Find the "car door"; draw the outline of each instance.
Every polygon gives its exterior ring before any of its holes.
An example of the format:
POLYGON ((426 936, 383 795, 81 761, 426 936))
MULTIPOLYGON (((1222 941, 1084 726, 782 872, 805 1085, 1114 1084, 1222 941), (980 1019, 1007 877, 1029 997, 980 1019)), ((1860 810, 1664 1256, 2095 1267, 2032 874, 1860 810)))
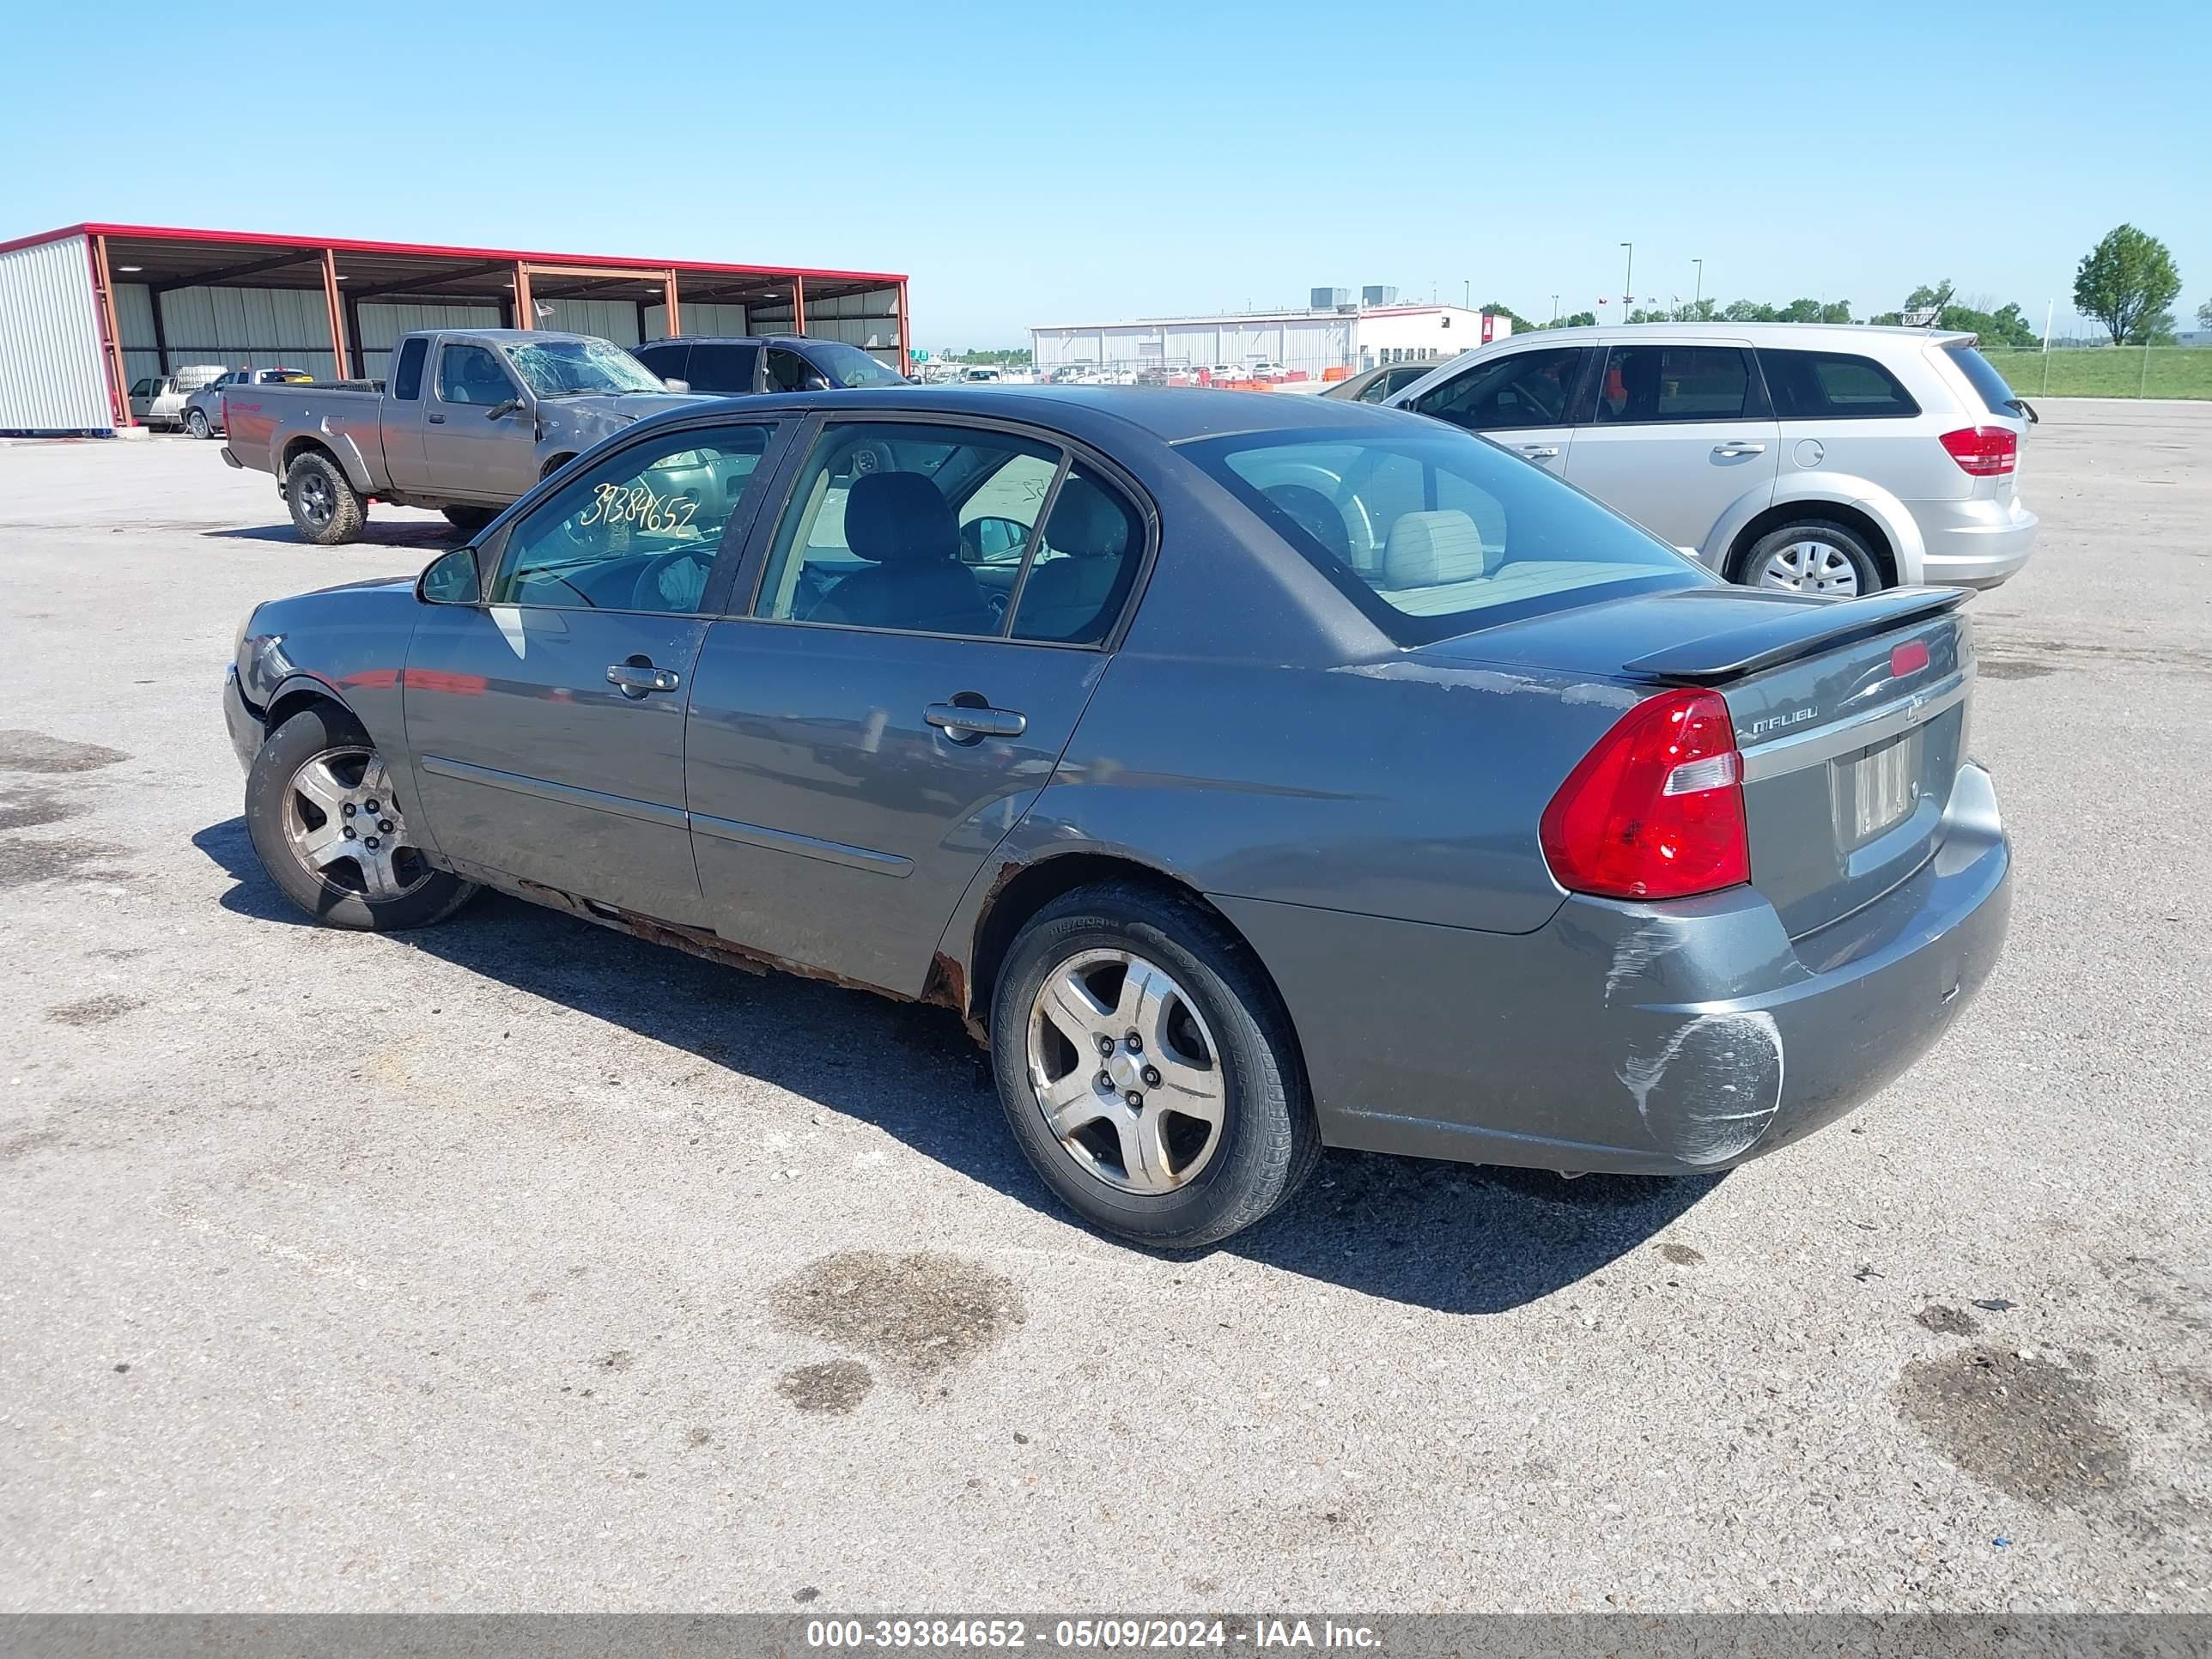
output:
POLYGON ((427 480, 431 492, 475 500, 505 502, 519 500, 537 481, 535 423, 531 402, 500 355, 483 343, 448 338, 440 341, 430 398, 424 416, 427 480))
POLYGON ((428 606, 418 622, 404 678, 403 703, 418 796, 440 850, 449 859, 661 920, 696 922, 702 906, 684 810, 684 705, 708 617, 732 573, 723 549, 740 547, 774 458, 776 424, 763 421, 682 427, 635 439, 546 494, 484 544, 481 603, 428 606))
POLYGON ((1549 471, 1563 472, 1575 438, 1574 404, 1589 352, 1586 348, 1571 346, 1526 349, 1476 361, 1453 378, 1403 400, 1401 406, 1491 437, 1549 471))
POLYGON ((428 406, 423 394, 429 343, 427 337, 417 335, 404 339, 392 368, 380 413, 380 434, 390 484, 398 494, 427 493, 431 488, 423 428, 428 406))
POLYGON ((1048 436, 1006 426, 904 417, 897 421, 833 419, 821 424, 787 492, 779 523, 757 532, 758 576, 748 614, 712 624, 694 677, 686 774, 695 849, 712 927, 747 948, 826 974, 913 995, 924 988, 941 931, 972 876, 1045 785, 1099 676, 1147 547, 1148 527, 1132 489, 1103 465, 1048 436), (989 492, 989 519, 1025 530, 1027 555, 1002 612, 961 559, 960 503, 989 492), (1030 476, 1042 459, 1053 473, 1042 493, 996 483, 1006 472, 1030 476))
POLYGON ((1579 427, 1566 468, 1567 478, 1671 544, 1707 560, 1720 556, 1720 527, 1738 524, 1771 501, 1780 455, 1780 434, 1747 345, 1708 342, 1692 343, 1616 343, 1607 348, 1590 423, 1579 427))

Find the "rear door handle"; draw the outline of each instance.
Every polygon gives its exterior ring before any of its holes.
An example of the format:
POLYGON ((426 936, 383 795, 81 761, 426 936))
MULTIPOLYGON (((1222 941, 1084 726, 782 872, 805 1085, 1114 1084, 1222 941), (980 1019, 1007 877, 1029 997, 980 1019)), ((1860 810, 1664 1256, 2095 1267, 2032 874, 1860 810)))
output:
POLYGON ((1544 459, 1558 458, 1561 451, 1555 446, 1547 445, 1526 445, 1521 447, 1521 453, 1532 459, 1544 459))
POLYGON ((945 731, 954 741, 972 741, 983 737, 1018 738, 1026 732, 1026 717, 1023 714, 985 706, 968 706, 951 702, 929 704, 924 712, 927 723, 945 731))
POLYGON ((425 416, 428 423, 438 424, 445 423, 446 418, 444 415, 433 412, 425 416))
POLYGON ((1762 454, 1766 446, 1762 442, 1747 442, 1741 441, 1731 441, 1715 447, 1712 453, 1717 457, 1730 458, 1762 454))
POLYGON ((680 677, 674 672, 659 668, 644 660, 632 660, 609 665, 605 672, 607 682, 621 689, 624 696, 641 698, 653 693, 673 692, 680 686, 680 677))

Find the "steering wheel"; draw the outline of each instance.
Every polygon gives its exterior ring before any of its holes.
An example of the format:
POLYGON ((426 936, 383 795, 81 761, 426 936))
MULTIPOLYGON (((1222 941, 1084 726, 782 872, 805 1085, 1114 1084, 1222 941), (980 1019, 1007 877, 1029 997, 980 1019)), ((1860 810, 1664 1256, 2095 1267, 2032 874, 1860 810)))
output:
POLYGON ((678 614, 696 611, 711 572, 712 553, 687 545, 651 558, 641 568, 633 586, 629 606, 631 610, 678 614), (689 605, 672 606, 661 586, 663 577, 679 562, 690 561, 701 567, 694 597, 689 605))

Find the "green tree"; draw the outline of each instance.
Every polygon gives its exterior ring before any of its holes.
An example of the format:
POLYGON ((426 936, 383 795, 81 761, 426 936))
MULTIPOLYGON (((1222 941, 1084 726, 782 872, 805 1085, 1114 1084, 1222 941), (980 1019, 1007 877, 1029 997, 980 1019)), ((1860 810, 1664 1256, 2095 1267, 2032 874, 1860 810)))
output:
POLYGON ((1502 301, 1491 301, 1477 308, 1482 313, 1510 319, 1514 332, 1525 332, 1540 326, 1523 318, 1502 301))
POLYGON ((1778 320, 1778 313, 1771 305, 1739 299, 1727 306, 1721 314, 1725 320, 1732 322, 1770 322, 1778 320))
POLYGON ((2141 343, 2149 337, 2149 325, 2179 295, 2182 280, 2168 250, 2161 241, 2129 224, 2122 224, 2106 235, 2080 263, 2073 292, 2077 310, 2099 320, 2106 328, 2113 344, 2141 343))
POLYGON ((2212 301, 2209 301, 2199 306, 2196 314, 2197 325, 2200 330, 2212 331, 2212 301))

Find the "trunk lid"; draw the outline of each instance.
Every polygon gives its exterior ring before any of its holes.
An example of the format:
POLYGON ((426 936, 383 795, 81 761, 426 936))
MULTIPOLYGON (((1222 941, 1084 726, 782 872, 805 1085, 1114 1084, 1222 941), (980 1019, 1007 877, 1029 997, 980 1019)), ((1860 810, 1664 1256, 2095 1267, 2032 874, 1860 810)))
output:
POLYGON ((1620 599, 1485 630, 1429 647, 1423 655, 1457 662, 1540 669, 1640 685, 1711 687, 1726 702, 1742 758, 1752 881, 1796 939, 1856 911, 1908 877, 1940 848, 1945 812, 1965 750, 1974 653, 1960 589, 1905 587, 1856 601, 1715 586, 1620 599))

